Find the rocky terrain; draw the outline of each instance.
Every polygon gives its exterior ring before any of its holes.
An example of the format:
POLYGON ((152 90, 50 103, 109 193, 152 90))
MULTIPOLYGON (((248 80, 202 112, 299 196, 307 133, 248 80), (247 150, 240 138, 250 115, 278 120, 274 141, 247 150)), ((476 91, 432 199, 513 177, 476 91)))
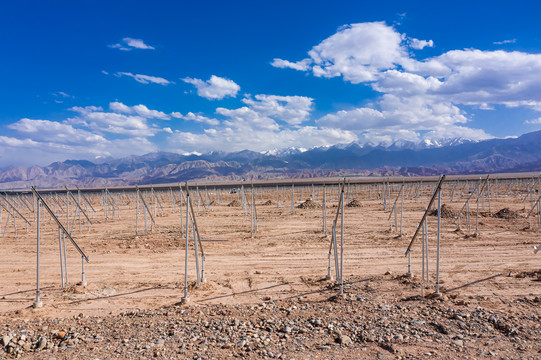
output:
POLYGON ((319 300, 307 300, 302 294, 292 299, 274 301, 270 298, 255 305, 187 305, 175 304, 157 309, 128 311, 101 317, 88 316, 83 313, 67 319, 18 319, 22 312, 12 314, 9 321, 4 320, 0 331, 4 357, 80 359, 180 358, 195 359, 229 358, 324 359, 328 358, 407 359, 433 358, 438 359, 472 358, 515 359, 538 359, 541 355, 541 349, 538 342, 541 329, 541 297, 524 296, 513 300, 495 295, 488 298, 481 296, 464 298, 453 293, 430 299, 416 295, 394 299, 387 290, 413 286, 419 289, 419 283, 404 276, 390 275, 368 279, 348 279, 343 296, 336 295, 337 289, 329 286, 318 290, 319 300))

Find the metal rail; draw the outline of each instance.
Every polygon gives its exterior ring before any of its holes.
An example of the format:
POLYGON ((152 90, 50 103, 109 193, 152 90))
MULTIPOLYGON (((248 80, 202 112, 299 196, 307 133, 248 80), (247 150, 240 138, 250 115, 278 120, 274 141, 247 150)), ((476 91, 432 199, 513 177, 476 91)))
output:
POLYGON ((78 208, 79 208, 86 218, 89 223, 92 224, 92 222, 84 210, 80 205, 78 201, 75 198, 71 192, 67 187, 68 186, 64 186, 68 194, 71 198, 76 204, 78 208))
POLYGON ((80 193, 82 197, 88 205, 89 205, 93 212, 97 212, 96 211, 93 207, 91 203, 86 197, 83 192, 82 193, 80 189, 77 185, 76 187, 77 189, 79 193, 80 193))
POLYGON ((31 190, 41 202, 44 207, 51 216, 61 230, 69 239, 78 251, 83 258, 84 258, 86 262, 89 262, 89 258, 81 249, 62 224, 58 219, 54 213, 49 207, 36 189, 35 189, 32 185, 31 190))
POLYGON ((441 175, 441 177, 438 184, 428 205, 418 226, 405 252, 405 256, 407 256, 410 251, 413 244, 420 230, 422 225, 425 220, 436 197, 441 188, 442 184, 445 179, 445 175, 441 175))
MULTIPOLYGON (((11 203, 8 199, 7 196, 4 196, 4 199, 9 206, 29 225, 31 225, 31 224, 11 203)), ((5 210, 9 212, 9 209, 2 205, 2 208, 3 206, 5 210)), ((0 204, 1 206, 1 202, 0 204)))

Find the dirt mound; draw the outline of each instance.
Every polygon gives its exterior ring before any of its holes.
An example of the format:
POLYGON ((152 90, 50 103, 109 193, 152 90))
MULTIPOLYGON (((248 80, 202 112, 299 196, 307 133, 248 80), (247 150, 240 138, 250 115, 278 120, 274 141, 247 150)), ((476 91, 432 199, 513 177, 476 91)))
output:
POLYGON ((516 212, 507 208, 503 208, 494 214, 493 217, 497 218, 506 219, 516 219, 520 217, 520 215, 516 212))
MULTIPOLYGON (((444 218, 455 218, 456 216, 455 212, 446 205, 442 203, 441 208, 441 217, 444 218)), ((429 215, 432 216, 437 216, 437 209, 429 212, 429 215)))
POLYGON ((234 200, 232 201, 226 206, 231 207, 238 207, 242 206, 242 203, 238 200, 234 200))
POLYGON ((353 200, 346 205, 346 206, 351 208, 352 207, 362 207, 362 206, 361 202, 356 199, 353 199, 353 200))
POLYGON ((307 200, 299 205, 298 208, 303 209, 316 209, 321 208, 321 205, 318 203, 310 199, 307 200))
POLYGON ((261 205, 273 205, 273 204, 272 200, 267 200, 266 202, 261 205))
POLYGON ((515 278, 532 278, 541 279, 541 269, 537 270, 538 271, 521 272, 515 275, 514 274, 515 278))

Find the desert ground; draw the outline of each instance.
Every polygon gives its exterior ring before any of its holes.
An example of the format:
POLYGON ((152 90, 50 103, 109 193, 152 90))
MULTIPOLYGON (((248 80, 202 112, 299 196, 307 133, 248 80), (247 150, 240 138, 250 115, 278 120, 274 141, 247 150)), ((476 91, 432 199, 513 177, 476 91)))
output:
MULTIPOLYGON (((188 263, 189 301, 184 302, 185 255, 185 205, 180 213, 179 192, 161 191, 155 213, 149 193, 144 195, 156 222, 151 232, 148 214, 148 235, 144 235, 144 218, 140 213, 136 231, 136 199, 134 193, 112 193, 117 206, 114 216, 99 194, 87 194, 96 211, 87 213, 93 222, 89 229, 83 215, 73 220, 75 205, 71 203, 71 235, 90 260, 85 266, 86 287, 81 284, 82 257, 67 239, 68 284, 62 289, 57 225, 45 211, 41 212, 40 243, 40 281, 42 308, 33 308, 36 297, 36 216, 25 209, 30 225, 27 232, 23 219, 16 217, 17 235, 12 218, 6 226, 7 212, 3 211, 0 244, 0 358, 86 359, 133 358, 221 358, 232 357, 298 359, 359 358, 376 359, 451 358, 541 359, 541 252, 534 254, 534 246, 541 244, 536 211, 531 219, 525 218, 538 194, 527 195, 527 183, 507 186, 503 181, 479 200, 478 235, 476 229, 476 195, 470 201, 470 230, 463 211, 459 231, 456 215, 478 183, 444 184, 441 201, 446 211, 441 218, 440 261, 440 294, 434 297, 434 284, 421 285, 421 236, 412 244, 411 277, 408 273, 408 259, 404 254, 430 200, 435 183, 409 184, 404 192, 402 233, 400 237, 401 184, 393 184, 385 197, 380 186, 347 186, 344 203, 357 205, 344 207, 343 295, 339 295, 333 257, 331 269, 332 279, 327 278, 332 224, 338 209, 338 187, 326 187, 327 236, 323 233, 322 187, 295 187, 295 212, 291 215, 291 187, 281 186, 277 195, 275 187, 256 188, 257 231, 252 235, 251 208, 243 209, 241 192, 232 195, 229 190, 200 189, 199 205, 192 190, 192 199, 205 256, 205 281, 197 286, 193 234, 190 241, 188 263), (396 199, 398 230, 390 211, 396 199), (312 198, 307 207, 301 205, 312 198)), ((436 281, 437 215, 428 218, 429 267, 431 284, 436 281)), ((55 210, 60 220, 66 223, 65 192, 55 210)), ((54 211, 53 196, 42 196, 54 211)), ((250 187, 246 187, 245 196, 251 202, 250 187)), ((338 216, 338 244, 340 240, 340 220, 338 216)))

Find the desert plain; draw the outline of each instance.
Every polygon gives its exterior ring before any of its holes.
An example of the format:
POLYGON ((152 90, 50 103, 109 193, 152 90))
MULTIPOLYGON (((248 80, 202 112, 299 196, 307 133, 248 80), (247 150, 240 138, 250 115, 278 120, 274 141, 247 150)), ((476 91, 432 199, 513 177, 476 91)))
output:
MULTIPOLYGON (((156 223, 145 236, 143 217, 139 215, 137 236, 135 195, 118 192, 116 214, 106 213, 99 194, 87 194, 96 211, 88 213, 92 221, 90 228, 82 215, 70 220, 72 236, 90 260, 85 266, 86 287, 81 284, 82 258, 70 242, 66 242, 68 283, 62 288, 57 224, 42 209, 40 233, 40 308, 32 307, 36 297, 36 218, 28 209, 29 228, 17 217, 17 235, 11 219, 0 242, 0 358, 80 359, 143 358, 197 359, 218 358, 345 359, 355 358, 382 359, 434 358, 439 359, 537 359, 541 357, 541 254, 532 251, 541 241, 536 212, 528 220, 526 216, 538 195, 525 183, 507 186, 502 182, 479 200, 478 230, 476 235, 476 195, 469 201, 470 229, 463 211, 459 230, 457 215, 477 183, 444 184, 441 201, 447 213, 441 218, 439 275, 441 292, 434 297, 435 284, 422 285, 421 235, 412 245, 410 277, 405 252, 432 196, 434 183, 427 183, 415 190, 412 182, 404 192, 402 219, 400 183, 393 184, 384 198, 381 186, 349 185, 344 196, 344 206, 343 294, 339 294, 333 257, 330 280, 327 276, 332 225, 338 208, 338 187, 327 187, 326 205, 327 235, 323 232, 322 186, 295 187, 294 214, 291 209, 290 186, 256 188, 254 199, 257 216, 257 232, 252 232, 250 187, 243 189, 248 204, 244 210, 241 190, 232 195, 228 189, 214 190, 210 185, 198 198, 193 191, 193 205, 205 255, 205 281, 197 285, 193 234, 188 249, 188 301, 184 301, 185 251, 185 205, 181 213, 179 188, 162 191, 155 209, 148 205, 156 223), (397 218, 391 211, 396 199, 397 218), (310 207, 300 206, 311 198, 310 207)), ((429 215, 428 219, 429 281, 436 282, 437 216, 429 215)), ((56 210, 60 221, 67 221, 60 202, 56 210)), ((340 215, 337 228, 340 242, 340 215)))

